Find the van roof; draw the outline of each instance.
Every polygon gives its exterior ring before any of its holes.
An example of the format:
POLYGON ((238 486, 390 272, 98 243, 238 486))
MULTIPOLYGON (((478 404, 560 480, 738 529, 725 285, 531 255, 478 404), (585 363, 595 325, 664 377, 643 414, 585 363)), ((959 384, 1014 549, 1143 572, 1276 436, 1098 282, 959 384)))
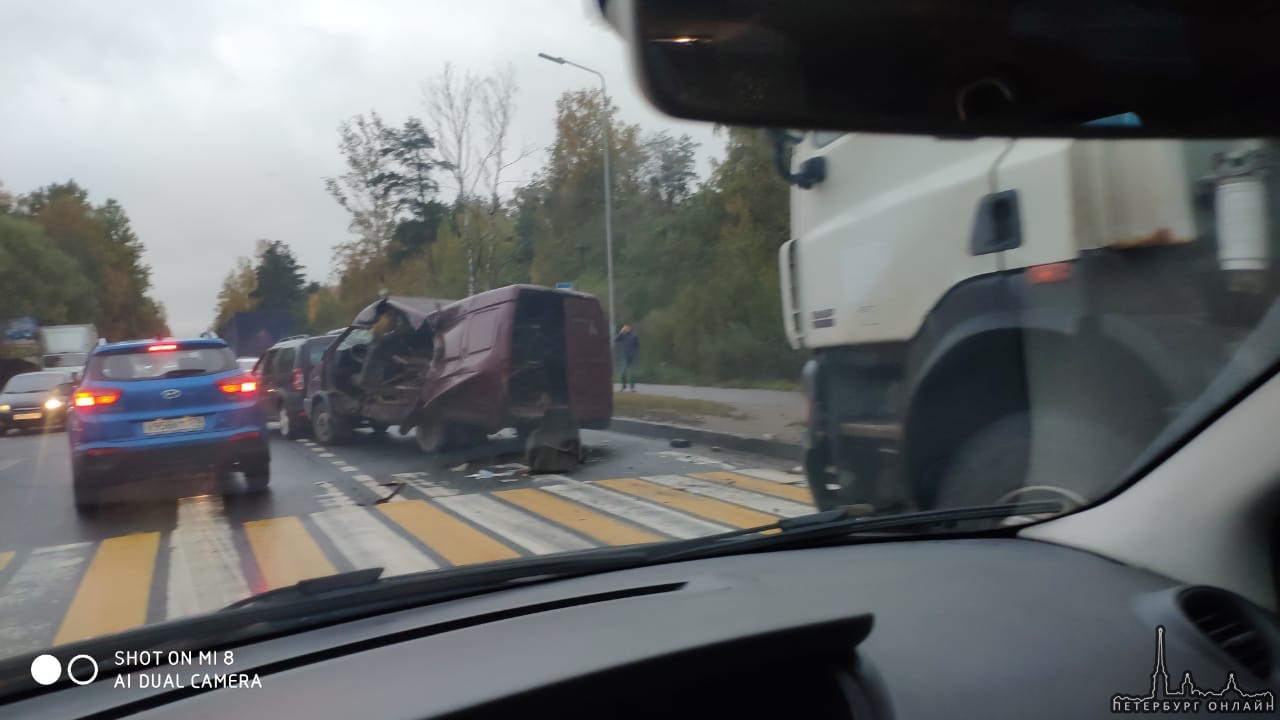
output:
POLYGON ((389 306, 403 313, 416 330, 435 314, 448 311, 455 315, 466 312, 473 308, 486 306, 512 300, 523 294, 555 294, 587 298, 594 297, 586 293, 527 284, 516 284, 482 292, 456 301, 422 297, 404 296, 390 296, 372 303, 359 313, 353 324, 359 326, 371 326, 384 307, 389 306))

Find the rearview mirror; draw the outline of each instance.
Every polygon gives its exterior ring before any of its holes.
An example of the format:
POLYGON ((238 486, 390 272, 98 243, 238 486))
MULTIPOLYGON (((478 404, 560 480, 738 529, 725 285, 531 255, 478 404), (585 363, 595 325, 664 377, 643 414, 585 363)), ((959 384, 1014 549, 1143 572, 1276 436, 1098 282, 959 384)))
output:
POLYGON ((1176 0, 1117 3, 1107 0, 1054 0, 963 2, 860 0, 599 0, 610 23, 627 39, 640 83, 654 105, 674 116, 729 124, 927 134, 964 137, 986 135, 1090 137, 1237 137, 1275 134, 1280 125, 1280 94, 1270 91, 1280 60, 1272 48, 1280 23, 1280 5, 1250 0, 1192 3, 1176 0))

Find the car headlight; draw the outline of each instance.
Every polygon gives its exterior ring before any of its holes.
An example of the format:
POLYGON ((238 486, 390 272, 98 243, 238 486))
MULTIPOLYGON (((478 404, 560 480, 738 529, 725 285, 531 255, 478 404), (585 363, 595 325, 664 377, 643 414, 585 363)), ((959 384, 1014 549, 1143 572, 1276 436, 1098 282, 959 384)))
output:
POLYGON ((0 404, 0 412, 9 412, 11 408, 9 404, 0 404))
POLYGON ((45 409, 50 410, 55 410, 63 406, 63 401, 59 399, 55 398, 49 398, 44 404, 45 409))

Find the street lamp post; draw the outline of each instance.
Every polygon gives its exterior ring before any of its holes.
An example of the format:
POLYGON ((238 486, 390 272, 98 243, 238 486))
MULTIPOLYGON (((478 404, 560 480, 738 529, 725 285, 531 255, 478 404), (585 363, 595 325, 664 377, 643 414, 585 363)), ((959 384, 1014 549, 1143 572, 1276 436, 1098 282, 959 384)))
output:
POLYGON ((608 116, 609 105, 605 80, 604 76, 598 71, 559 57, 539 52, 539 57, 561 65, 569 65, 596 75, 600 81, 604 106, 603 119, 603 168, 605 228, 608 295, 608 310, 611 335, 618 331, 615 314, 615 299, 613 265, 611 195, 610 152, 610 140, 608 116))

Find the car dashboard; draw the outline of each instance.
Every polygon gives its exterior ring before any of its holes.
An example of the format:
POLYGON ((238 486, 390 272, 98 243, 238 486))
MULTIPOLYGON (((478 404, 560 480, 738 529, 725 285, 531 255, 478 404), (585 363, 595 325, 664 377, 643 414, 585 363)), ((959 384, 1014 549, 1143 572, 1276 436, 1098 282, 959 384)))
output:
POLYGON ((578 718, 679 716, 873 718, 1009 717, 1074 718, 1112 715, 1117 702, 1138 702, 1152 693, 1187 691, 1186 672, 1199 695, 1176 696, 1207 702, 1266 702, 1279 679, 1275 661, 1280 635, 1273 614, 1226 590, 1194 587, 1077 550, 1021 538, 971 538, 875 542, 689 561, 543 583, 341 623, 236 647, 234 672, 258 674, 261 686, 216 689, 123 689, 108 680, 31 697, 6 709, 6 717, 75 717, 208 718, 277 716, 310 718, 541 717, 578 718))

